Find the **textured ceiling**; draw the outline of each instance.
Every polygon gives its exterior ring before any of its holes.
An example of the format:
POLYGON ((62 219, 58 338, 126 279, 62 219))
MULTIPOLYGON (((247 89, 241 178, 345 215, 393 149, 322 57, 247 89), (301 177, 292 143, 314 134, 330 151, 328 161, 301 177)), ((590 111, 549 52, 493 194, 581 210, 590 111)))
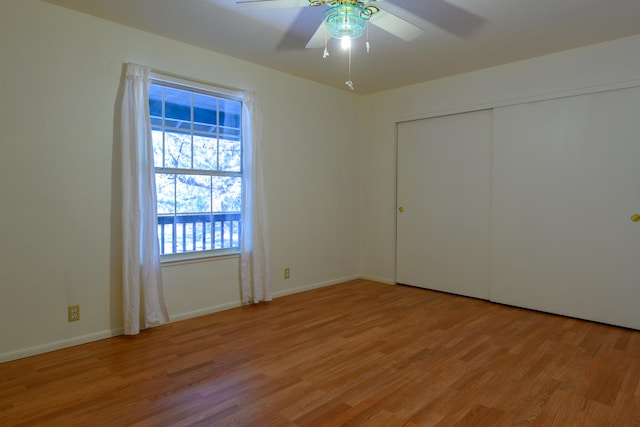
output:
MULTIPOLYGON (((381 8, 423 29, 424 33, 408 43, 370 24, 369 37, 371 52, 366 54, 363 39, 353 45, 352 76, 356 93, 367 94, 605 41, 640 34, 640 0, 382 0, 375 3, 381 8)), ((306 49, 305 45, 320 23, 324 6, 256 9, 238 6, 234 0, 43 0, 48 2, 231 56, 332 86, 347 89, 344 83, 348 78, 348 61, 346 52, 337 45, 330 44, 330 57, 323 59, 323 49, 306 49)))

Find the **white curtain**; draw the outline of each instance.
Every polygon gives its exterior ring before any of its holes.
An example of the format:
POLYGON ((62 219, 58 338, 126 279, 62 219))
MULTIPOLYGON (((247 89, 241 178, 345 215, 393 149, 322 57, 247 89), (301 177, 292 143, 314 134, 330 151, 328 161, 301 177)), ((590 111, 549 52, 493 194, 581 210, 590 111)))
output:
POLYGON ((149 79, 150 68, 134 64, 127 64, 125 84, 123 96, 121 124, 123 201, 122 205, 123 233, 123 271, 124 333, 128 335, 138 334, 142 320, 144 328, 168 322, 169 318, 163 296, 156 222, 157 215, 155 178, 148 101, 149 79))
POLYGON ((245 143, 243 155, 243 200, 241 256, 241 279, 242 303, 246 304, 272 300, 271 279, 269 266, 267 224, 267 217, 263 180, 262 145, 262 121, 257 96, 252 92, 248 91, 244 93, 243 112, 243 135, 245 143))

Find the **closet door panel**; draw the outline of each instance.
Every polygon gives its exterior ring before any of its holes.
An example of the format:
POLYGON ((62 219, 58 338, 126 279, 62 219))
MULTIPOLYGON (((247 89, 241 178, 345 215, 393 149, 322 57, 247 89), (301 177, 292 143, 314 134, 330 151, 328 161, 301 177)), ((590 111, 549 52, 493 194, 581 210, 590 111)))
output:
POLYGON ((491 300, 503 303, 640 329, 640 222, 631 221, 632 214, 640 211, 640 89, 633 88, 544 101, 500 108, 494 110, 492 233, 492 271, 491 300))
POLYGON ((485 299, 489 299, 490 235, 491 138, 492 112, 488 110, 433 118, 398 124, 397 207, 397 282, 415 286, 485 299))

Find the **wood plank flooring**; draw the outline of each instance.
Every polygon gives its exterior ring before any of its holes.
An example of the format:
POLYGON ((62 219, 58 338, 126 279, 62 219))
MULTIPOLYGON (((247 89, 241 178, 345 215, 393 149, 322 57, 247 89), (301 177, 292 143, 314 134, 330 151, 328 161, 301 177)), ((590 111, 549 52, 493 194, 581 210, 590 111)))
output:
POLYGON ((394 286, 358 280, 276 299, 271 303, 239 308, 154 328, 134 337, 118 337, 7 363, 0 364, 0 425, 5 426, 383 426, 640 426, 640 332, 489 303, 484 301, 402 286, 394 286))

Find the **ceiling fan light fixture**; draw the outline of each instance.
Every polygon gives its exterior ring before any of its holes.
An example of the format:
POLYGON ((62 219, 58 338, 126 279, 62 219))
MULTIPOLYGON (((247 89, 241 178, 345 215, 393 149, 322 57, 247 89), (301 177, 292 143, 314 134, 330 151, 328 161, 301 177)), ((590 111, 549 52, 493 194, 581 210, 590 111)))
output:
MULTIPOLYGON (((354 90, 354 85, 351 79, 351 41, 362 36, 367 30, 367 25, 370 18, 376 13, 380 11, 379 7, 368 4, 370 0, 309 0, 310 5, 314 5, 311 1, 316 1, 322 4, 333 5, 324 11, 324 18, 323 22, 326 28, 324 58, 329 57, 328 48, 328 36, 336 39, 341 40, 341 44, 344 49, 348 50, 349 70, 349 75, 348 79, 345 83, 349 89, 354 90)), ((366 49, 369 53, 368 31, 367 33, 366 49)))
POLYGON ((364 34, 368 21, 372 14, 370 10, 356 4, 340 4, 329 8, 325 11, 324 18, 324 22, 329 35, 334 38, 342 40, 346 38, 353 39, 360 37, 364 34))
POLYGON ((351 47, 351 39, 350 37, 345 35, 341 40, 341 46, 343 49, 347 49, 351 47))

